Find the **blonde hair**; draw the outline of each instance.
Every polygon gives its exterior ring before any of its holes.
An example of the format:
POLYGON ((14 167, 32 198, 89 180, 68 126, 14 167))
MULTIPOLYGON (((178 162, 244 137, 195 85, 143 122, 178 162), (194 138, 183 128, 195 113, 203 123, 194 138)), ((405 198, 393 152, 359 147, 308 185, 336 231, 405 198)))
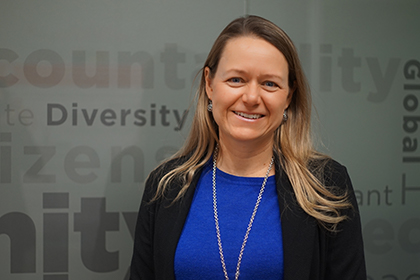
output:
POLYGON ((197 103, 190 133, 184 145, 172 158, 185 157, 186 161, 163 176, 160 180, 155 197, 157 199, 164 195, 166 189, 175 178, 183 180, 183 186, 174 201, 181 198, 189 187, 194 175, 210 158, 219 141, 218 134, 218 127, 213 119, 213 115, 206 110, 209 100, 206 93, 206 86, 204 68, 209 67, 211 78, 216 72, 220 58, 226 44, 230 39, 245 36, 252 36, 263 39, 277 48, 286 58, 289 70, 288 84, 294 91, 291 102, 287 111, 288 119, 274 132, 274 143, 273 150, 280 160, 280 164, 289 178, 298 202, 301 207, 306 213, 315 218, 323 226, 329 230, 334 231, 338 223, 347 218, 338 210, 351 207, 347 200, 347 194, 335 194, 324 186, 323 181, 324 167, 329 158, 315 151, 311 138, 311 97, 295 46, 286 33, 272 22, 257 16, 246 16, 234 20, 224 29, 216 40, 209 54, 202 70, 200 83, 195 98, 197 103))

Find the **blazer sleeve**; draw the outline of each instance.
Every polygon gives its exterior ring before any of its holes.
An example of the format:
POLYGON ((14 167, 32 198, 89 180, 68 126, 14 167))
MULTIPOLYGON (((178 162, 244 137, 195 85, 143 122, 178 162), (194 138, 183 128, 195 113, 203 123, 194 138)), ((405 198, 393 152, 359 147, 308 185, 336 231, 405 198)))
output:
POLYGON ((156 191, 157 181, 156 176, 152 173, 147 180, 145 184, 145 187, 138 215, 134 239, 134 246, 132 259, 130 269, 130 280, 151 279, 155 279, 153 247, 153 236, 156 202, 150 202, 152 199, 156 191))
POLYGON ((364 249, 362 236, 360 216, 357 203, 351 181, 345 167, 335 162, 333 162, 330 174, 327 170, 326 175, 328 176, 326 184, 330 184, 344 190, 347 190, 349 201, 353 207, 341 212, 349 218, 339 223, 337 233, 328 233, 326 259, 325 279, 336 280, 336 279, 345 280, 367 280, 364 253, 364 249))

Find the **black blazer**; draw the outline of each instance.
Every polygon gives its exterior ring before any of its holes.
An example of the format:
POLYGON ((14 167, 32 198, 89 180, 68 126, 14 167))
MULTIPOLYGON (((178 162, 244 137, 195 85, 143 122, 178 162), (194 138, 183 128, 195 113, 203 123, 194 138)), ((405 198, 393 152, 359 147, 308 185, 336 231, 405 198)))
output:
MULTIPOLYGON (((345 167, 332 160, 328 163, 325 174, 325 182, 327 186, 335 186, 348 191, 353 208, 342 212, 350 218, 338 224, 338 233, 328 232, 318 224, 316 220, 304 212, 297 203, 290 181, 276 160, 275 165, 277 190, 280 209, 283 239, 284 261, 284 280, 360 280, 367 280, 359 213, 351 182, 345 167)), ((153 171, 146 182, 136 226, 133 256, 131 266, 131 280, 146 279, 159 279, 166 280, 175 279, 174 270, 174 260, 175 252, 194 194, 195 188, 201 174, 201 169, 195 174, 191 185, 182 199, 171 205, 171 203, 178 193, 181 186, 180 182, 174 182, 168 190, 164 198, 152 203, 149 202, 155 193, 159 179, 175 166, 181 163, 183 159, 175 159, 159 167, 153 171)))

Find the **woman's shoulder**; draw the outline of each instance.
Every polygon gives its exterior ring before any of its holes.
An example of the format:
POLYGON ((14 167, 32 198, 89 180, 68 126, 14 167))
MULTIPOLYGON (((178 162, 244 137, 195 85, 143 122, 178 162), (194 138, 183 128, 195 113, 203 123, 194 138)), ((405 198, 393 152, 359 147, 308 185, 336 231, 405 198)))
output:
POLYGON ((183 164, 187 161, 187 157, 185 156, 181 156, 179 157, 171 158, 159 164, 156 168, 151 171, 147 179, 146 180, 146 185, 154 184, 155 182, 159 182, 161 178, 170 172, 183 164))
POLYGON ((179 157, 171 158, 161 163, 154 169, 150 172, 145 182, 144 193, 147 194, 153 198, 156 193, 159 185, 159 183, 162 178, 173 170, 180 166, 184 163, 186 162, 187 158, 186 156, 181 156, 179 157))
POLYGON ((309 167, 312 173, 314 173, 318 178, 318 179, 322 180, 325 186, 344 187, 348 188, 351 184, 349 175, 346 167, 339 162, 329 157, 325 157, 323 158, 318 158, 310 161, 309 167))
POLYGON ((333 159, 329 159, 324 168, 324 178, 326 185, 335 186, 344 186, 348 187, 350 183, 350 178, 346 167, 337 161, 333 159))

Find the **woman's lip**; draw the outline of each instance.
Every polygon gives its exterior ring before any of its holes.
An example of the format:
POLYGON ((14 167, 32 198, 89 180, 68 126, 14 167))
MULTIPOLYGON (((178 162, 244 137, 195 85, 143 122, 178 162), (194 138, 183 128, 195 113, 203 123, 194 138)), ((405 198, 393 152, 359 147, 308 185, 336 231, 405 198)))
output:
POLYGON ((237 115, 243 117, 247 119, 259 119, 265 115, 253 113, 248 113, 237 111, 232 111, 237 115))

